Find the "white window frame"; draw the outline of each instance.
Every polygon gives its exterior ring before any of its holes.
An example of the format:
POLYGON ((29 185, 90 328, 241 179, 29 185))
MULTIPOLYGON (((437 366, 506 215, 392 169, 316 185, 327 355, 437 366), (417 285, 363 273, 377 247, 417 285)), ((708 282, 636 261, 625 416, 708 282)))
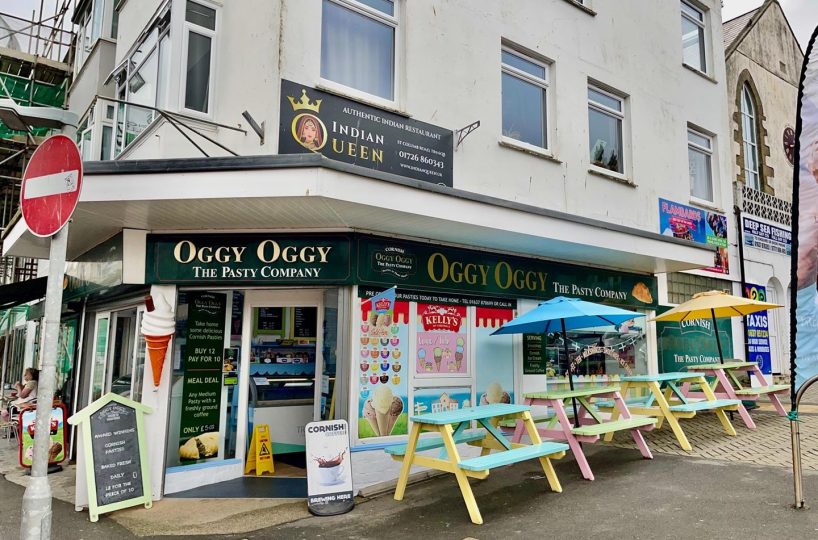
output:
POLYGON ((178 11, 174 10, 171 19, 171 27, 175 27, 173 18, 178 13, 182 31, 181 53, 179 59, 180 68, 179 73, 178 110, 187 115, 213 120, 216 89, 215 84, 217 79, 216 75, 218 50, 218 34, 221 24, 221 5, 205 0, 174 0, 182 5, 178 11), (191 31, 211 39, 210 65, 207 113, 185 107, 185 93, 187 85, 187 61, 189 38, 191 31), (211 30, 186 20, 186 5, 188 1, 204 6, 215 11, 215 29, 211 30))
MULTIPOLYGON (((708 206, 713 207, 716 202, 716 198, 715 194, 717 185, 715 180, 714 163, 714 137, 689 125, 686 131, 687 148, 705 155, 710 158, 710 164, 709 171, 710 175, 711 195, 711 199, 703 199, 692 194, 692 185, 690 186, 691 192, 691 201, 699 203, 708 206), (707 139, 710 144, 709 148, 698 144, 690 140, 690 134, 707 139)), ((688 171, 689 169, 690 159, 688 154, 688 171)))
MULTIPOLYGON (((393 0, 394 10, 394 15, 390 16, 378 10, 354 0, 326 0, 394 28, 393 87, 393 99, 384 98, 343 84, 321 76, 321 64, 323 60, 319 52, 318 74, 319 86, 358 100, 394 110, 401 110, 402 105, 403 41, 403 35, 401 23, 403 19, 403 0, 393 0)), ((323 14, 323 5, 325 0, 321 0, 321 11, 323 14)))
POLYGON ((702 32, 702 40, 700 43, 700 52, 703 56, 703 64, 701 69, 691 65, 684 61, 684 45, 682 48, 682 54, 683 64, 689 68, 704 74, 709 74, 708 64, 709 62, 709 53, 707 45, 708 39, 708 14, 706 10, 686 0, 680 0, 680 7, 681 17, 701 28, 702 32), (693 10, 701 14, 702 18, 701 20, 692 17, 681 8, 681 3, 693 10))
POLYGON ((747 186, 757 190, 761 190, 761 172, 759 146, 759 132, 757 122, 757 114, 752 90, 746 82, 742 86, 740 102, 741 128, 741 139, 743 158, 743 167, 745 182, 747 186), (756 169, 754 170, 750 168, 750 163, 748 152, 748 146, 751 147, 755 159, 756 169), (751 126, 755 142, 751 142, 745 129, 746 122, 751 126), (755 180, 751 183, 749 173, 755 174, 755 180), (750 111, 745 110, 745 100, 749 106, 750 111))
POLYGON ((501 53, 501 72, 535 85, 545 90, 545 106, 543 122, 543 133, 545 140, 545 146, 538 146, 502 134, 503 117, 502 119, 502 95, 501 99, 501 141, 511 146, 517 146, 530 151, 551 156, 552 150, 551 115, 552 111, 551 78, 551 63, 534 57, 508 45, 501 45, 501 52, 507 52, 533 64, 544 68, 544 80, 532 75, 513 66, 503 63, 501 53))
MULTIPOLYGON (((589 97, 586 98, 588 109, 592 108, 597 111, 621 120, 620 129, 620 136, 622 143, 622 149, 620 157, 622 161, 622 172, 615 171, 595 165, 590 158, 590 152, 591 148, 588 148, 588 153, 589 165, 592 170, 600 172, 606 175, 612 175, 625 179, 627 176, 629 161, 625 159, 628 146, 626 136, 627 131, 626 126, 626 97, 615 93, 600 86, 600 85, 588 80, 586 92, 591 89, 618 101, 621 106, 621 112, 594 101, 589 97)), ((588 115, 587 120, 588 129, 590 130, 590 118, 588 115)))

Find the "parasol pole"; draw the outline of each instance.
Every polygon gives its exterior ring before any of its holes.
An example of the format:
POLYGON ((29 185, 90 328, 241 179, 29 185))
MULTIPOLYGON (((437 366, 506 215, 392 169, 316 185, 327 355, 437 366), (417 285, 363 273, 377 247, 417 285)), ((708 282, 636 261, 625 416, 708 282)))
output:
MULTIPOLYGON (((568 378, 570 390, 573 391, 574 389, 571 370, 570 367, 570 359, 564 318, 560 319, 563 338, 564 351, 568 365, 568 378)), ((572 403, 574 418, 574 423, 575 427, 579 427, 579 419, 576 398, 572 395, 572 403)))
POLYGON ((715 311, 712 307, 711 309, 711 313, 713 324, 715 334, 716 338, 719 355, 720 363, 723 364, 724 362, 723 354, 716 320, 715 311))

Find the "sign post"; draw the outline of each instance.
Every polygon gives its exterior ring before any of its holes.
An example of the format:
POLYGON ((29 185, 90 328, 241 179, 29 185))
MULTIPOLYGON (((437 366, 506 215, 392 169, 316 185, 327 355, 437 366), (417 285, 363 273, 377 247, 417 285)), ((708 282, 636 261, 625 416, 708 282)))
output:
POLYGON ((21 539, 28 540, 47 539, 51 537, 51 491, 47 475, 49 451, 51 444, 49 430, 56 377, 56 359, 58 352, 62 295, 68 233, 68 222, 78 202, 82 180, 82 163, 78 148, 73 140, 63 135, 55 135, 42 143, 33 154, 22 179, 20 207, 24 222, 31 233, 41 237, 51 237, 42 347, 42 360, 38 388, 38 400, 30 482, 24 493, 22 506, 21 539))

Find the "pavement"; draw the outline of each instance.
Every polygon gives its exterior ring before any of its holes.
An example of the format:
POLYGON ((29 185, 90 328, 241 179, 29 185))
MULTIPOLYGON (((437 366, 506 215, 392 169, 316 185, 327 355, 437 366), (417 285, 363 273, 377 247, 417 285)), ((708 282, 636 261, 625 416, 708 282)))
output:
MULTIPOLYGON (((363 539, 388 537, 392 540, 425 536, 432 538, 480 539, 550 535, 559 538, 688 538, 695 535, 745 539, 774 537, 806 538, 818 536, 818 510, 793 509, 789 421, 763 405, 751 413, 759 429, 749 431, 736 414, 734 422, 738 436, 728 437, 713 414, 700 414, 682 423, 694 450, 688 453, 680 449, 668 426, 645 434, 656 459, 644 461, 626 436, 617 436, 612 445, 586 445, 586 453, 597 480, 584 481, 571 455, 554 463, 564 490, 562 494, 551 493, 536 460, 494 470, 486 481, 471 481, 485 522, 482 526, 471 525, 453 476, 438 476, 410 486, 403 502, 393 501, 390 490, 381 496, 359 497, 356 509, 347 515, 328 518, 310 517, 303 501, 279 501, 267 499, 162 499, 150 511, 138 507, 101 516, 99 522, 91 525, 86 512, 73 511, 73 469, 51 476, 54 493, 54 539, 149 538, 302 539, 306 538, 363 539)), ((18 537, 20 504, 26 479, 11 459, 10 447, 0 440, 0 504, 0 540, 18 537)), ((818 405, 813 402, 801 406, 805 499, 818 509, 818 405)))

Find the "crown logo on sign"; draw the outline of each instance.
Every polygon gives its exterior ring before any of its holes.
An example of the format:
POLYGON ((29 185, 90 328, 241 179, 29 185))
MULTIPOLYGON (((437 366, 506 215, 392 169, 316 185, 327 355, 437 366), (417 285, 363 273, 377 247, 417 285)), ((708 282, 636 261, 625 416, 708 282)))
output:
POLYGON ((306 90, 302 89, 301 99, 297 102, 293 97, 289 96, 288 97, 294 111, 303 110, 310 110, 315 112, 319 112, 320 106, 322 101, 320 98, 313 103, 312 104, 306 94, 306 90))
POLYGON ((375 302, 375 307, 376 311, 385 311, 389 310, 391 303, 391 301, 385 298, 381 299, 380 299, 375 302))

